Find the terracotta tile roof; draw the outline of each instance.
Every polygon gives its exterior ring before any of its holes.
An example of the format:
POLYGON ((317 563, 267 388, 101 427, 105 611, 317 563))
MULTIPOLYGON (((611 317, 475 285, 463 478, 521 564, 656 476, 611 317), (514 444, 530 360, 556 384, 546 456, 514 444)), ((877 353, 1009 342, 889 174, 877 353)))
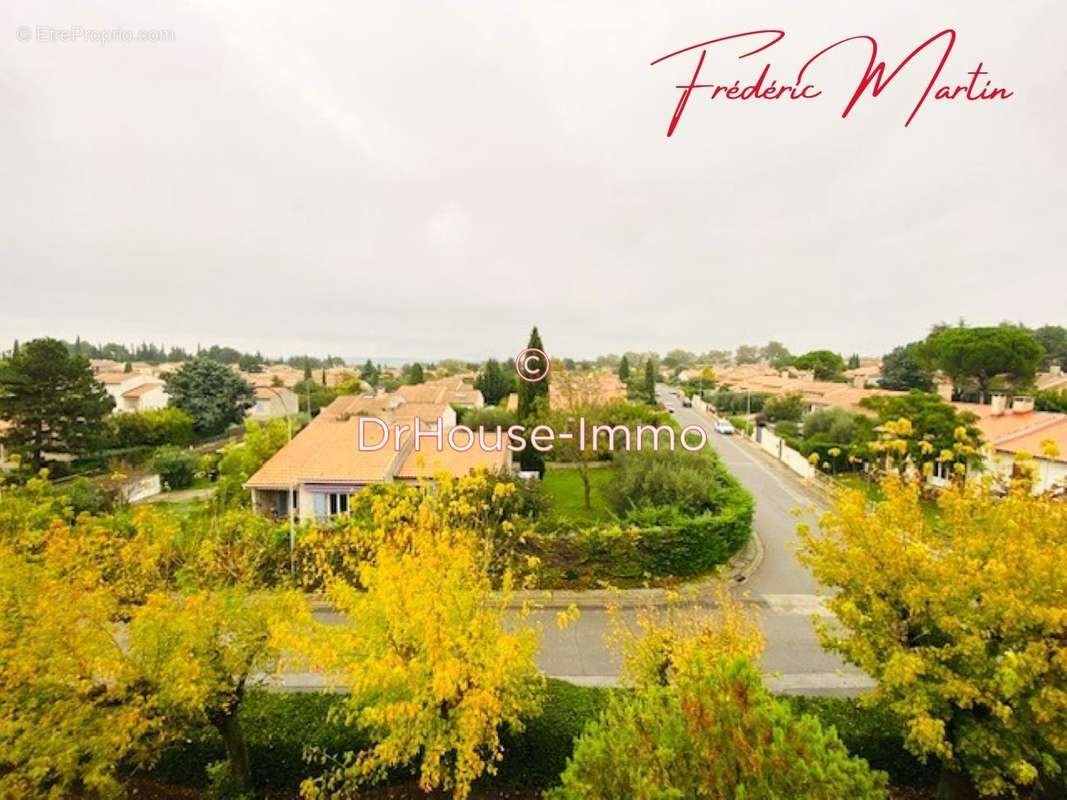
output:
POLYGON ((255 399, 267 400, 278 399, 285 396, 284 392, 288 392, 295 397, 295 393, 285 387, 259 386, 253 386, 255 399), (276 389, 278 393, 274 393, 276 389))
POLYGON ((160 382, 149 381, 138 385, 122 393, 122 397, 136 398, 141 397, 155 390, 164 388, 164 384, 160 382))
POLYGON ((1059 455, 1053 460, 1067 463, 1067 415, 1059 414, 1054 414, 1055 420, 1046 420, 1044 424, 1026 428, 1014 434, 1008 435, 995 442, 994 447, 1000 451, 1015 453, 1024 452, 1039 458, 1044 458, 1043 449, 1045 441, 1052 441, 1058 449, 1059 455))
POLYGON ((412 385, 403 385, 396 390, 395 394, 410 403, 438 403, 468 405, 476 405, 484 401, 481 392, 475 389, 461 378, 454 377, 425 383, 412 385))
POLYGON ((556 381, 549 384, 549 406, 554 409, 566 409, 574 402, 587 405, 603 405, 614 401, 625 400, 627 396, 626 387, 615 373, 587 373, 574 375, 569 387, 567 379, 562 377, 556 381))
MULTIPOLYGON (((485 449, 478 435, 474 436, 473 445, 469 450, 463 451, 452 449, 445 438, 445 448, 438 451, 434 445, 423 440, 420 451, 411 450, 401 465, 396 475, 397 479, 406 479, 431 478, 442 471, 454 476, 464 476, 474 469, 485 468, 491 471, 504 470, 510 465, 512 453, 506 448, 507 440, 502 434, 499 443, 495 433, 486 432, 484 436, 485 449), (494 449, 498 445, 503 449, 499 452, 494 449)), ((460 435, 456 435, 457 444, 462 447, 466 445, 467 437, 460 435)))
MULTIPOLYGON (((331 482, 361 484, 385 481, 392 475, 402 458, 402 452, 397 452, 392 443, 388 441, 380 450, 362 450, 358 448, 358 416, 343 420, 332 417, 320 415, 264 464, 244 485, 254 488, 283 488, 288 485, 309 482, 331 482)), ((379 426, 367 424, 365 431, 365 440, 368 445, 381 444, 382 436, 379 426)))
POLYGON ((1015 414, 1010 408, 1002 413, 995 413, 991 405, 971 403, 953 402, 958 411, 969 411, 980 417, 976 424, 986 442, 998 450, 1009 452, 1027 451, 1036 456, 1041 454, 1040 443, 1045 439, 1051 439, 1059 445, 1062 454, 1058 461, 1067 458, 1067 415, 1057 413, 1036 411, 1015 414))
MULTIPOLYGON (((445 448, 438 452, 433 442, 423 439, 418 454, 413 450, 410 433, 402 436, 399 452, 395 446, 395 430, 390 426, 386 445, 378 450, 361 450, 357 447, 359 416, 342 419, 321 414, 261 467, 246 483, 246 487, 268 489, 308 483, 331 483, 355 485, 388 481, 393 478, 412 479, 431 476, 442 471, 458 476, 467 474, 473 468, 503 469, 511 462, 511 453, 504 446, 501 452, 494 451, 496 434, 486 434, 485 439, 488 449, 482 449, 476 436, 473 448, 465 452, 451 448, 445 439, 445 448)), ((366 423, 365 440, 368 445, 377 445, 383 440, 380 425, 366 423)), ((457 437, 459 445, 466 443, 462 437, 457 437)))
POLYGON ((130 372, 131 373, 121 372, 102 372, 95 375, 97 381, 106 385, 117 385, 134 378, 140 377, 138 373, 130 372))

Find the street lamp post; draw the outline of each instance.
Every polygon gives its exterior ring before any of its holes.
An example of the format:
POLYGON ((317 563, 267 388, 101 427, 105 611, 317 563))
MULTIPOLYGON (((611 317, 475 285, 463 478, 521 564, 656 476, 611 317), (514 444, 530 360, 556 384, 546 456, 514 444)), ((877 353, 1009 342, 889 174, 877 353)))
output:
MULTIPOLYGON (((294 491, 293 473, 291 460, 293 455, 290 448, 287 457, 288 489, 286 503, 288 513, 290 556, 290 568, 291 576, 295 576, 295 528, 293 495, 294 491)), ((268 386, 263 388, 269 390, 278 398, 286 412, 285 416, 287 424, 287 448, 292 442, 292 418, 284 398, 279 392, 277 387, 268 386)))

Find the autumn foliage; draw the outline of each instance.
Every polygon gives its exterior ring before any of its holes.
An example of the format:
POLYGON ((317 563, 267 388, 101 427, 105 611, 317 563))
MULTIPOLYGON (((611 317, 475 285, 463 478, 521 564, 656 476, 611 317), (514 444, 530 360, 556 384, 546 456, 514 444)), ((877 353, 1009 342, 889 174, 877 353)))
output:
POLYGON ((882 483, 885 501, 872 505, 862 492, 843 491, 821 523, 821 533, 803 529, 804 556, 820 582, 836 591, 826 600, 841 626, 823 627, 823 642, 879 681, 868 702, 887 705, 903 722, 908 747, 917 754, 938 759, 945 766, 945 785, 968 781, 984 794, 995 795, 1056 780, 1067 761, 1067 544, 1067 505, 1031 494, 1028 482, 1019 481, 1001 498, 983 481, 960 483, 940 494, 935 515, 924 509, 918 485, 891 476, 882 483))

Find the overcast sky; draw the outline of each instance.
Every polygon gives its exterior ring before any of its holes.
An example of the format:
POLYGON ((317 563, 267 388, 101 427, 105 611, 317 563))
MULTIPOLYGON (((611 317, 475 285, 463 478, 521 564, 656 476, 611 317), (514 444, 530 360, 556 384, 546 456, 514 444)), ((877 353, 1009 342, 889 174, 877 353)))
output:
POLYGON ((514 353, 536 322, 550 353, 573 355, 680 347, 701 351, 780 339, 796 352, 818 347, 873 355, 922 335, 937 320, 1065 322, 1065 65, 1062 42, 1067 6, 1053 2, 698 2, 393 0, 389 2, 8 2, 0 8, 0 344, 42 335, 185 345, 218 343, 271 353, 477 358, 514 353), (664 135, 680 91, 697 63, 691 54, 650 66, 660 56, 715 37, 769 27, 787 32, 775 47, 741 61, 737 44, 709 48, 704 81, 751 84, 767 62, 781 83, 824 46, 853 34, 873 35, 893 65, 923 40, 949 26, 959 37, 938 83, 957 84, 981 61, 994 84, 1016 92, 1008 102, 926 102, 909 128, 903 126, 939 58, 925 53, 878 98, 864 97, 845 120, 840 115, 863 73, 869 51, 855 43, 826 56, 809 71, 823 96, 809 102, 728 103, 695 93, 673 137, 664 135), (39 42, 36 26, 170 30, 174 41, 155 43, 39 42))

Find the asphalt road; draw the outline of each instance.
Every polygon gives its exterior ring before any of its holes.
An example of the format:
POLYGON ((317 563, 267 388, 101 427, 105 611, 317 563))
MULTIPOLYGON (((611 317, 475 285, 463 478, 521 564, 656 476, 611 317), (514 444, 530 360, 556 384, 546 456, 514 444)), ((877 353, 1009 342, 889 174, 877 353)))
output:
MULTIPOLYGON (((820 647, 813 627, 812 618, 826 615, 817 596, 817 581, 796 558, 796 526, 801 519, 814 525, 819 512, 817 498, 808 493, 801 481, 752 445, 736 437, 714 433, 711 420, 690 409, 682 408, 679 399, 660 390, 661 400, 673 406, 680 425, 701 425, 708 433, 710 443, 740 482, 752 493, 756 501, 754 526, 766 550, 761 565, 745 584, 735 587, 735 594, 755 610, 768 643, 761 663, 769 684, 780 693, 853 695, 872 685, 870 679, 820 647)), ((619 658, 608 640, 613 624, 633 626, 637 610, 616 611, 614 620, 607 610, 585 607, 577 621, 561 631, 557 623, 558 609, 547 609, 534 613, 532 621, 542 628, 542 644, 537 663, 547 675, 586 685, 613 685, 618 681, 619 658)), ((317 675, 290 673, 274 679, 283 689, 300 691, 319 688, 323 684, 317 675)), ((323 622, 345 624, 335 612, 319 611, 316 616, 323 622)))
MULTIPOLYGON (((820 647, 811 620, 826 614, 816 594, 818 582, 796 557, 796 526, 802 519, 815 526, 819 511, 817 501, 792 474, 740 438, 714 433, 711 421, 692 409, 682 408, 679 399, 660 389, 661 400, 673 406, 680 426, 701 425, 708 433, 710 443, 740 482, 751 492, 756 501, 754 526, 766 550, 760 567, 735 593, 755 608, 768 643, 761 663, 770 683, 777 691, 811 694, 855 694, 871 685, 870 679, 820 647)), ((604 639, 612 624, 608 612, 584 608, 577 623, 561 632, 555 623, 555 611, 545 611, 535 616, 544 631, 539 663, 546 674, 583 684, 610 685, 618 678, 618 659, 604 639)), ((624 624, 632 624, 634 611, 615 612, 624 624)))

